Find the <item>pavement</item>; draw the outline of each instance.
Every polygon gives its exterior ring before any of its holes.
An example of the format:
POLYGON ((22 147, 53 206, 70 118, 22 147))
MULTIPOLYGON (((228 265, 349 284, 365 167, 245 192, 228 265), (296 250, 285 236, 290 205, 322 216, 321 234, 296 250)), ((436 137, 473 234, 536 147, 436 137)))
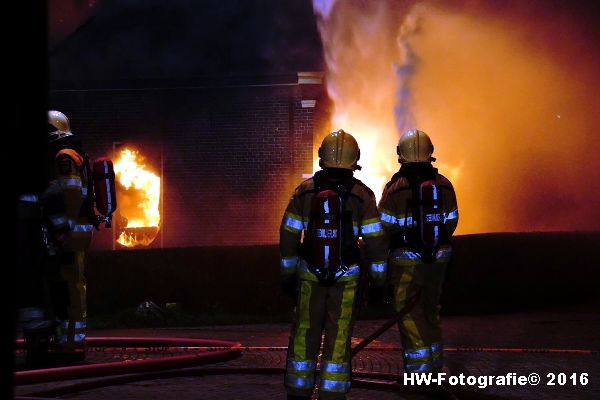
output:
MULTIPOLYGON (((453 395, 444 392, 446 398, 511 399, 600 399, 600 316, 597 304, 557 307, 517 313, 442 317, 445 340, 445 373, 456 376, 507 376, 510 372, 527 378, 533 373, 539 374, 541 382, 537 385, 495 385, 482 388, 476 386, 445 386, 453 395)), ((285 366, 285 349, 262 351, 248 349, 237 359, 208 366, 180 370, 178 376, 153 379, 72 392, 55 398, 91 400, 108 399, 146 400, 151 399, 172 400, 205 399, 285 399, 281 373, 272 369, 285 366), (213 375, 203 377, 203 368, 211 370, 213 375)), ((289 324, 254 324, 247 325, 213 326, 182 328, 128 329, 90 331, 89 336, 176 337, 230 340, 240 342, 245 346, 258 346, 283 347, 288 344, 289 324)), ((398 375, 402 379, 402 363, 397 328, 393 327, 353 360, 353 370, 356 376, 361 372, 373 372, 398 375)), ((383 385, 391 381, 363 381, 356 383, 348 396, 348 400, 427 399, 437 397, 429 392, 434 386, 395 386, 383 385)), ((48 396, 48 390, 91 382, 100 378, 20 386, 15 389, 17 396, 48 396)), ((353 342, 358 342, 385 322, 381 320, 356 322, 353 342)), ((110 355, 89 353, 87 362, 104 362, 119 359, 135 359, 136 355, 124 350, 122 355, 110 355)))

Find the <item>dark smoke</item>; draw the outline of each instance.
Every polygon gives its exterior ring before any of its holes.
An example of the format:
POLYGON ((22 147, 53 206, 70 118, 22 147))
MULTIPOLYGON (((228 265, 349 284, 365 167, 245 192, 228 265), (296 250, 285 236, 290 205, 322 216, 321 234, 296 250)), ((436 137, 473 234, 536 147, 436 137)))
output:
POLYGON ((92 20, 61 42, 55 44, 50 60, 52 80, 81 81, 147 79, 172 79, 209 76, 286 74, 304 70, 321 69, 321 46, 310 1, 296 0, 282 2, 274 0, 206 0, 202 1, 184 0, 104 0, 99 4, 92 20))

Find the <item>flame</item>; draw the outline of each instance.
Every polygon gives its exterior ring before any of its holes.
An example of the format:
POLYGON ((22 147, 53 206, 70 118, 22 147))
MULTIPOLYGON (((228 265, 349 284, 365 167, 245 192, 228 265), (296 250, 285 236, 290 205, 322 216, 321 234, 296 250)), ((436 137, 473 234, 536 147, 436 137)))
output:
MULTIPOLYGON (((402 16, 404 9, 391 12, 389 8, 365 4, 367 11, 362 7, 349 7, 344 2, 313 0, 314 9, 319 17, 319 28, 322 38, 327 66, 326 78, 328 95, 334 103, 330 130, 344 129, 356 138, 361 151, 359 163, 364 168, 355 175, 374 191, 378 201, 386 183, 399 168, 396 146, 401 134, 416 125, 409 105, 412 99, 408 82, 414 71, 415 55, 407 39, 418 29, 418 15, 412 12, 402 16)), ((454 179, 458 178, 461 168, 446 164, 454 179)), ((329 132, 319 132, 318 143, 329 132)), ((315 171, 319 168, 317 159, 312 167, 315 171)))
MULTIPOLYGON (((357 170, 355 176, 373 190, 378 201, 386 183, 392 175, 396 172, 398 165, 393 156, 389 157, 383 156, 384 152, 383 149, 389 154, 390 149, 395 155, 395 132, 386 132, 386 126, 373 127, 373 124, 358 118, 349 118, 344 115, 336 115, 333 119, 333 125, 342 128, 355 137, 359 145, 361 154, 358 164, 362 166, 363 170, 357 170), (392 138, 393 143, 384 141, 389 138, 392 138)), ((315 152, 313 164, 313 172, 320 170, 318 157, 315 152)))
POLYGON ((151 244, 154 240, 158 232, 158 226, 156 229, 145 231, 137 231, 135 228, 131 229, 125 228, 126 230, 122 231, 119 236, 117 240, 118 243, 126 247, 147 246, 151 244))
POLYGON ((600 209, 588 200, 600 196, 600 180, 596 171, 600 171, 600 137, 597 133, 599 97, 592 88, 598 86, 598 67, 600 59, 596 43, 570 14, 560 12, 561 8, 543 7, 543 2, 508 2, 505 8, 486 7, 485 2, 453 0, 446 2, 385 0, 369 2, 357 0, 312 0, 324 49, 327 93, 333 104, 328 131, 316 132, 318 144, 329 131, 343 129, 355 136, 361 149, 362 170, 356 174, 379 196, 384 184, 398 168, 395 148, 401 133, 413 127, 428 132, 435 146, 436 167, 454 183, 461 212, 458 234, 499 231, 574 230, 600 229, 600 209), (531 22, 531 15, 538 15, 539 19, 531 22))
POLYGON ((119 244, 128 247, 132 247, 140 245, 147 246, 156 238, 160 225, 160 212, 159 208, 161 188, 161 181, 160 177, 148 170, 138 152, 125 148, 120 153, 120 158, 115 162, 114 167, 117 182, 120 187, 117 191, 119 212, 127 221, 117 240, 119 244))

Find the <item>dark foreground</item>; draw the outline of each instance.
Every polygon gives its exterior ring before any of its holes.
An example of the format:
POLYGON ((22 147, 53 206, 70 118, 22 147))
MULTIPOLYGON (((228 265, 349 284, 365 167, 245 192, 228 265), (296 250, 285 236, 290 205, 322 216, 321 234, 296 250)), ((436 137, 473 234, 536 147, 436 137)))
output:
MULTIPOLYGON (((475 386, 449 386, 454 398, 499 399, 600 399, 600 320, 597 303, 548 308, 535 311, 469 316, 446 316, 444 320, 446 356, 446 372, 453 375, 505 375, 512 372, 520 375, 539 374, 542 382, 536 386, 496 386, 480 389, 475 386), (529 352, 533 349, 593 350, 580 353, 529 352), (588 381, 586 385, 581 385, 580 376, 587 372, 588 381), (559 380, 561 372, 569 377, 563 386, 559 380), (549 374, 556 374, 555 385, 549 385, 549 374), (495 349, 524 349, 514 352, 500 352, 495 349), (573 373, 577 374, 576 386, 570 381, 573 373)), ((246 350, 239 359, 200 368, 223 368, 223 374, 208 376, 195 376, 155 379, 74 392, 57 398, 98 400, 103 399, 163 399, 168 400, 211 399, 285 399, 281 372, 265 373, 266 368, 283 367, 285 363, 285 350, 277 349, 270 351, 246 350), (226 374, 227 369, 237 369, 237 374, 226 374)), ((288 324, 254 324, 249 325, 91 331, 91 336, 148 336, 204 338, 238 341, 245 346, 287 346, 288 324)), ((396 350, 375 350, 376 347, 397 346, 398 331, 394 327, 373 343, 370 350, 359 353, 352 363, 354 372, 376 372, 399 374, 402 370, 400 353, 396 350)), ((392 391, 366 388, 364 382, 355 385, 347 399, 424 399, 437 397, 423 393, 417 386, 392 391)), ((75 383, 71 381, 18 387, 16 391, 18 396, 29 396, 75 383)), ((357 341, 366 336, 384 321, 358 321, 354 334, 357 341)), ((121 355, 89 355, 88 362, 114 361, 114 357, 137 357, 124 351, 121 355)))
MULTIPOLYGON (((177 303, 185 312, 208 315, 228 315, 238 320, 243 316, 256 316, 256 322, 275 322, 264 317, 286 313, 292 306, 291 301, 279 290, 279 251, 276 246, 174 248, 91 252, 86 270, 88 291, 88 315, 113 314, 129 308, 134 308, 143 301, 150 300, 162 307, 167 303, 177 303)), ((446 314, 485 313, 492 311, 515 311, 543 306, 598 298, 597 283, 600 279, 596 250, 600 247, 600 232, 555 232, 551 233, 509 233, 466 235, 454 237, 455 260, 449 272, 449 279, 442 296, 442 304, 446 314)))

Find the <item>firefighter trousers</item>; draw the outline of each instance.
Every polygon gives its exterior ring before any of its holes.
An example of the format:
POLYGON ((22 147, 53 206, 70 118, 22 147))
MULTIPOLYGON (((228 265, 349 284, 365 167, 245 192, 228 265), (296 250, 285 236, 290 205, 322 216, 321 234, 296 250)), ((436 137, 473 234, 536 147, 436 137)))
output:
POLYGON ((301 278, 299 282, 299 293, 288 351, 287 365, 285 377, 285 384, 288 395, 310 398, 315 384, 315 371, 323 333, 324 334, 322 354, 320 364, 319 399, 345 399, 350 388, 351 360, 350 350, 355 308, 355 298, 358 285, 358 277, 352 277, 343 277, 330 287, 324 286, 314 279, 306 280, 301 278))
POLYGON ((57 343, 65 352, 77 352, 85 350, 86 325, 87 312, 86 283, 84 272, 86 251, 78 250, 61 255, 56 265, 57 271, 50 279, 51 294, 54 312, 60 323, 57 343))
POLYGON ((403 351, 404 366, 405 372, 437 372, 442 370, 443 360, 442 330, 440 320, 440 298, 447 264, 450 259, 452 250, 448 245, 439 249, 437 253, 437 260, 429 264, 423 263, 417 253, 407 248, 400 248, 393 251, 390 255, 390 263, 389 278, 394 287, 394 307, 397 313, 405 306, 407 300, 416 294, 419 289, 421 290, 419 299, 411 311, 402 318, 398 324, 403 351))

